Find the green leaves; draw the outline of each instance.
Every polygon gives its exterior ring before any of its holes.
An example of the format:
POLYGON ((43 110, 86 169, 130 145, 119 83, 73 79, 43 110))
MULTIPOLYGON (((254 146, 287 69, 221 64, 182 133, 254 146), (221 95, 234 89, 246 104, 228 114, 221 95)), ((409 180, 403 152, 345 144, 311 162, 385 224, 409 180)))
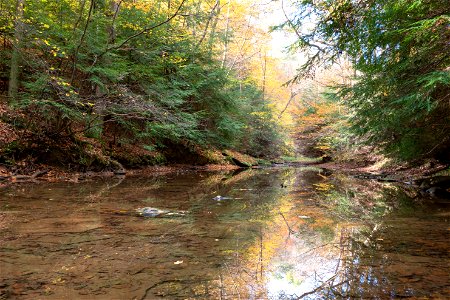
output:
POLYGON ((450 121, 448 96, 450 92, 450 80, 449 76, 450 56, 448 49, 450 41, 450 8, 447 2, 442 0, 434 1, 408 0, 390 1, 386 0, 330 1, 298 1, 299 16, 303 16, 305 11, 312 11, 316 17, 316 26, 301 38, 299 44, 302 49, 309 49, 318 55, 314 59, 310 58, 304 69, 309 70, 322 65, 333 64, 339 56, 350 60, 359 75, 352 84, 340 89, 340 96, 352 110, 351 122, 356 133, 363 136, 372 143, 377 143, 390 153, 402 158, 431 156, 450 161, 450 144, 447 138, 450 134, 450 121), (328 46, 322 53, 309 45, 320 43, 328 46))
MULTIPOLYGON (((214 51, 221 48, 206 41, 199 43, 199 37, 192 30, 204 31, 204 38, 208 39, 206 21, 212 28, 211 9, 190 1, 184 1, 182 9, 197 11, 196 16, 178 16, 165 23, 182 1, 176 1, 169 10, 166 4, 156 1, 120 1, 72 0, 50 1, 27 0, 24 18, 26 25, 22 55, 24 63, 21 70, 20 107, 32 112, 28 124, 33 131, 57 132, 78 137, 82 135, 102 141, 103 146, 119 141, 131 144, 147 145, 147 151, 159 151, 168 146, 234 148, 263 155, 269 152, 277 152, 280 144, 277 125, 271 120, 267 101, 261 101, 261 93, 254 83, 246 82, 246 78, 237 78, 231 70, 224 69, 218 59, 214 59, 214 51)), ((0 30, 11 42, 14 32, 14 22, 15 0, 5 0, 1 8, 7 11, 0 16, 0 30)), ((9 70, 7 63, 12 50, 4 46, 0 51, 1 70, 9 70)))

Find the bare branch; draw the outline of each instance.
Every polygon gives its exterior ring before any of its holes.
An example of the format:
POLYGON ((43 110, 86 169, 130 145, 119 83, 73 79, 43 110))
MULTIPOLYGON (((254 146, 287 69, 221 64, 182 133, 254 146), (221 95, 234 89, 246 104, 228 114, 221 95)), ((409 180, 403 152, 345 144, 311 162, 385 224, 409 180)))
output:
POLYGON ((195 49, 199 47, 205 38, 209 27, 209 25, 216 12, 215 12, 220 3, 220 0, 216 0, 215 4, 211 10, 210 15, 209 13, 208 19, 205 25, 205 29, 200 39, 194 48, 195 49))
POLYGON ((293 30, 299 40, 309 47, 315 48, 320 52, 324 52, 324 50, 319 46, 306 41, 302 34, 300 33, 295 25, 292 21, 288 16, 285 10, 284 5, 284 1, 282 0, 281 3, 281 7, 284 15, 288 23, 293 30))
POLYGON ((291 94, 289 99, 283 110, 282 110, 278 116, 278 119, 281 119, 282 115, 287 109, 293 99, 297 96, 299 92, 297 91, 295 92, 291 90, 291 94))

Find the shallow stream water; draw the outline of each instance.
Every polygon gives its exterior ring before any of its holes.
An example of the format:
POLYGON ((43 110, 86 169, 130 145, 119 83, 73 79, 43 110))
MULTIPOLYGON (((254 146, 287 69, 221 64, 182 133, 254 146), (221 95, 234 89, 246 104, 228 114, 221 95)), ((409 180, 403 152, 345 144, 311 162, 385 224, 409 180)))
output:
POLYGON ((190 172, 142 178, 138 177, 95 180, 79 183, 18 184, 0 190, 0 299, 310 299, 450 299, 450 255, 449 232, 450 210, 449 201, 423 198, 415 192, 393 184, 353 178, 347 175, 314 168, 277 168, 248 170, 239 172, 190 172), (145 207, 155 208, 163 213, 145 216, 136 211, 145 207))

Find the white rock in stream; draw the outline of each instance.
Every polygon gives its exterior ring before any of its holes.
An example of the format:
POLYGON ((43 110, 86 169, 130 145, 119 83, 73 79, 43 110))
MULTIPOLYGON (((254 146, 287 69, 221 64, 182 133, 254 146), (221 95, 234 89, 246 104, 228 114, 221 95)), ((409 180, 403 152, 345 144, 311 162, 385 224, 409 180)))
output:
POLYGON ((164 214, 168 213, 169 211, 151 207, 146 207, 142 208, 136 209, 136 211, 139 215, 147 217, 155 217, 164 214))
POLYGON ((140 216, 147 217, 170 216, 173 217, 181 216, 185 216, 187 213, 187 211, 174 211, 164 210, 156 208, 150 207, 143 207, 145 208, 140 208, 136 209, 136 211, 140 216))

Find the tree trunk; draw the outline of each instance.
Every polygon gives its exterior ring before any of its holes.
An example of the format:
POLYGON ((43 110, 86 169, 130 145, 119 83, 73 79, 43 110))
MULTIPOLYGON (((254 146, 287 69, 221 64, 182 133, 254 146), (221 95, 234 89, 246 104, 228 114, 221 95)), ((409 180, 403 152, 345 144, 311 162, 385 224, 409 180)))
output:
POLYGON ((116 33, 115 22, 117 18, 119 12, 120 6, 122 1, 120 1, 112 0, 110 3, 110 12, 112 15, 111 25, 109 26, 108 30, 109 32, 108 45, 114 43, 116 39, 116 33))
POLYGON ((13 46, 11 58, 10 69, 9 83, 8 90, 8 95, 10 103, 15 103, 17 100, 19 81, 20 50, 22 41, 23 27, 23 16, 24 6, 25 0, 17 0, 15 28, 13 46))
POLYGON ((224 46, 224 50, 221 65, 222 68, 224 68, 226 63, 228 52, 228 44, 230 20, 230 10, 231 0, 228 0, 227 9, 226 24, 226 28, 224 46))
POLYGON ((265 52, 264 55, 262 69, 263 73, 262 84, 262 101, 264 102, 266 94, 266 79, 267 61, 267 55, 265 52))
POLYGON ((209 40, 209 46, 208 44, 209 52, 209 57, 212 57, 214 45, 214 42, 216 33, 216 29, 219 18, 220 13, 221 9, 220 4, 220 0, 217 0, 218 5, 215 17, 212 23, 210 35, 209 40))
POLYGON ((211 22, 211 21, 217 13, 216 14, 216 10, 220 5, 220 0, 216 0, 216 1, 208 16, 208 18, 206 22, 204 30, 199 40, 195 46, 194 49, 198 49, 205 38, 207 34, 209 26, 211 22))

